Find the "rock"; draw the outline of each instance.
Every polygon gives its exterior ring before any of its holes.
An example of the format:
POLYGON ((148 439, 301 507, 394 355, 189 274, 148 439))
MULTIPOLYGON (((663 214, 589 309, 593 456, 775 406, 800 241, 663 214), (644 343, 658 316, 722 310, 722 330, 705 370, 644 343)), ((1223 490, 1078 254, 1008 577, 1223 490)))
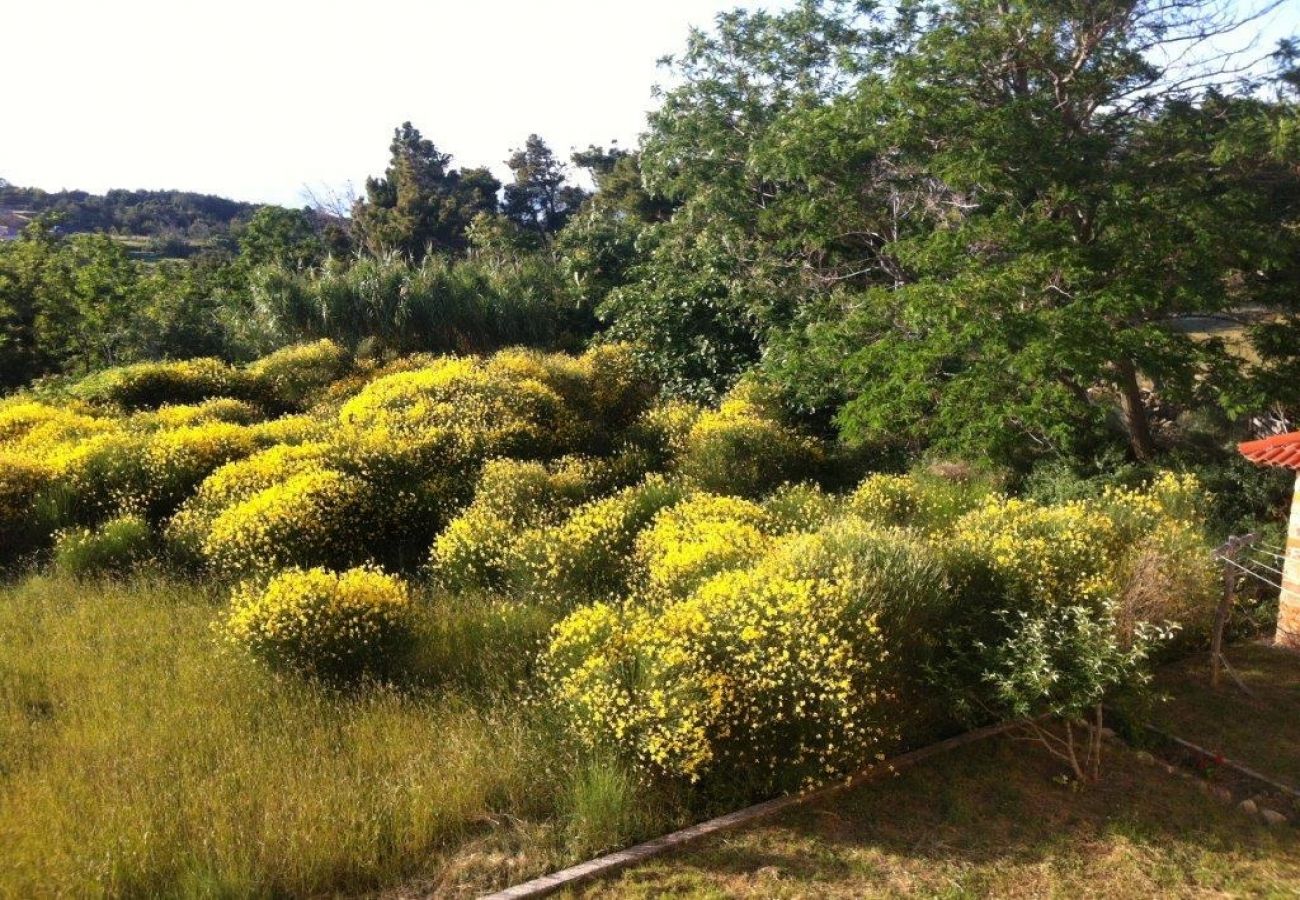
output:
POLYGON ((1135 754, 1135 759, 1145 765, 1153 765, 1157 762, 1154 756, 1150 753, 1146 751, 1137 751, 1135 754))
POLYGON ((1287 825, 1289 821, 1285 815, 1275 810, 1268 808, 1261 808, 1259 813, 1263 821, 1268 825, 1274 827, 1287 825))
POLYGON ((1238 806, 1240 810, 1248 815, 1253 817, 1258 814, 1258 809, 1257 805, 1253 799, 1248 799, 1241 802, 1238 806))
POLYGON ((1230 803, 1234 800, 1232 792, 1228 788, 1221 786, 1214 786, 1211 790, 1212 795, 1224 803, 1230 803))

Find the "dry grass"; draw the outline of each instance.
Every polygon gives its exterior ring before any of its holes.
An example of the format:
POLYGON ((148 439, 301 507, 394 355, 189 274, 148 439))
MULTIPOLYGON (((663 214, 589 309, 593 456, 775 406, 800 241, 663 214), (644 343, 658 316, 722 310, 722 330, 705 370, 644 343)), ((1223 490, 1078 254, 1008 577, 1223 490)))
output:
POLYGON ((79 583, 65 578, 35 577, 0 592, 0 896, 258 896, 356 893, 428 878, 447 894, 468 894, 573 861, 581 854, 641 836, 626 829, 658 829, 651 803, 600 763, 569 754, 544 718, 524 702, 508 679, 522 672, 546 615, 484 606, 477 617, 470 602, 438 602, 427 609, 423 665, 450 673, 444 684, 412 690, 370 689, 347 697, 272 675, 218 643, 211 629, 222 599, 202 588, 160 579, 79 583))
POLYGON ((908 896, 943 897, 1101 897, 1300 896, 1300 830, 1269 830, 1201 793, 1189 781, 1140 762, 1128 751, 1110 752, 1103 784, 1077 792, 1053 780, 1060 768, 1038 751, 1009 739, 966 748, 883 783, 861 787, 824 804, 802 809, 765 825, 711 841, 690 854, 665 859, 576 893, 582 897, 682 897, 842 898, 908 896))

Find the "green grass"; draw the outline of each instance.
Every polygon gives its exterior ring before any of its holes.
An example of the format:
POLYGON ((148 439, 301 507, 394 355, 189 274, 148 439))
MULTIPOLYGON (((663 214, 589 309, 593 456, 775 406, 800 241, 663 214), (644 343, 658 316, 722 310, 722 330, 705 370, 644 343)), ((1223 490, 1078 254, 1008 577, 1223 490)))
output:
POLYGON ((1155 706, 1150 717, 1154 725, 1213 752, 1218 752, 1284 784, 1300 789, 1300 654, 1258 643, 1246 643, 1229 648, 1226 654, 1231 665, 1251 693, 1244 693, 1225 672, 1218 689, 1210 688, 1208 657, 1202 653, 1160 671, 1156 680, 1157 691, 1170 699, 1155 706))
POLYGON ((1108 752, 1103 784, 1076 791, 1053 780, 1061 768, 1034 747, 1007 738, 958 750, 882 783, 866 785, 739 833, 715 838, 689 853, 656 861, 613 880, 588 886, 569 896, 638 898, 675 897, 847 898, 905 896, 944 897, 1117 897, 1300 896, 1300 829, 1269 829, 1201 793, 1190 781, 1141 762, 1128 750, 1108 752))
POLYGON ((467 895, 573 861, 582 855, 669 827, 653 800, 610 764, 574 754, 519 687, 535 645, 551 621, 546 610, 478 599, 425 599, 418 666, 422 683, 402 689, 376 687, 345 695, 271 674, 219 641, 213 629, 225 596, 200 586, 145 575, 119 583, 37 575, 0 591, 0 896, 252 896, 357 893, 400 883, 426 884, 444 894, 467 895))

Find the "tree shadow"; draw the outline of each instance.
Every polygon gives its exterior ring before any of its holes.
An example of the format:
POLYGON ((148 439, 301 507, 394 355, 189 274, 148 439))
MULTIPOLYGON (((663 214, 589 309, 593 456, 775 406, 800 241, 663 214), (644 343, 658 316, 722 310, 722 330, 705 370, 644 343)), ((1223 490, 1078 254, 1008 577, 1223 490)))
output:
MULTIPOLYGON (((822 894, 853 895, 848 885, 873 885, 894 894, 916 874, 978 884, 982 873, 1023 869, 1032 882, 1045 870, 1106 865, 1117 844, 1131 849, 1137 866, 1150 857, 1153 865, 1197 867, 1204 854, 1223 854, 1229 866, 1249 860, 1277 862, 1294 879, 1300 879, 1300 828, 1265 829, 1230 804, 1203 793, 1196 780, 1125 749, 1107 745, 1102 783, 1080 788, 1065 781, 1063 767, 1035 745, 1006 736, 941 756, 886 780, 857 787, 736 834, 720 837, 643 872, 631 871, 612 893, 639 895, 637 888, 658 884, 650 893, 697 893, 701 882, 718 888, 723 895, 816 896, 822 894), (691 891, 676 891, 671 885, 685 883, 691 891)), ((998 893, 968 886, 957 893, 998 893)), ((1059 893, 1044 883, 1045 893, 1059 893)))

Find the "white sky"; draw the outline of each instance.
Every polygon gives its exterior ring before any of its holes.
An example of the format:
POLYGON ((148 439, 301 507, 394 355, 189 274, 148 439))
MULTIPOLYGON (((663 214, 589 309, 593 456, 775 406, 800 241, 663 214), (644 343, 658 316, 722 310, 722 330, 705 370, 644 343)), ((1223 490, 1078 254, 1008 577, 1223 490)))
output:
MULTIPOLYGON (((303 185, 361 185, 367 175, 383 172, 392 128, 408 118, 461 166, 488 165, 503 178, 505 157, 532 131, 541 134, 558 153, 614 139, 631 146, 643 127, 659 56, 681 50, 689 25, 707 26, 718 11, 738 6, 776 8, 787 0, 304 0, 0 0, 0 178, 46 189, 179 188, 249 200, 301 205, 303 185)), ((1266 43, 1300 29, 1300 0, 1286 0, 1264 29, 1266 43)))
POLYGON ((0 176, 18 185, 55 189, 174 188, 220 194, 238 199, 302 205, 302 185, 337 185, 383 171, 393 128, 408 118, 459 166, 489 165, 501 178, 507 154, 531 132, 540 133, 559 154, 613 139, 630 146, 643 127, 659 56, 681 49, 690 24, 708 26, 717 12, 739 5, 774 8, 780 1, 698 0, 221 0, 0 0, 0 176))

